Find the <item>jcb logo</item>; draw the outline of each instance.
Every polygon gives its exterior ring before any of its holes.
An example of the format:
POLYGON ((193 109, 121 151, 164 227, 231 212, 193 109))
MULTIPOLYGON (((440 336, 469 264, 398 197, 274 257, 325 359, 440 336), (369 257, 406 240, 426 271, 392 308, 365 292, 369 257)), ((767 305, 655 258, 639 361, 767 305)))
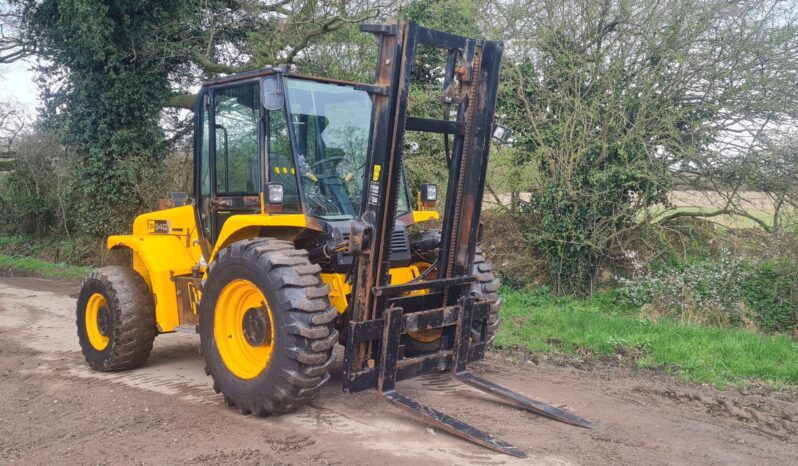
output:
POLYGON ((151 234, 166 234, 170 233, 170 222, 166 220, 148 220, 148 232, 151 234))

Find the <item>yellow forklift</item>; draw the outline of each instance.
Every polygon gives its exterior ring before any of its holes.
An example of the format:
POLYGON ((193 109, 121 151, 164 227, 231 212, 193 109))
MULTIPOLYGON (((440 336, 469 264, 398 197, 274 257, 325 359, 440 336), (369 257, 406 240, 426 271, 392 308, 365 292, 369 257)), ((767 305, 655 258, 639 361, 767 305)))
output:
POLYGON ((342 386, 347 393, 376 388, 387 400, 433 425, 497 451, 523 458, 524 452, 473 427, 397 393, 395 382, 429 372, 449 372, 457 379, 532 412, 583 427, 592 427, 588 421, 531 399, 467 372, 467 364, 482 359, 492 342, 499 323, 499 282, 478 246, 481 208, 503 44, 468 38, 420 27, 410 21, 360 25, 362 31, 376 35, 379 50, 375 84, 355 83, 293 74, 287 67, 276 67, 215 79, 202 86, 195 103, 194 195, 190 205, 182 195, 170 195, 170 208, 137 216, 131 234, 108 237, 108 248, 127 248, 132 254, 132 267, 106 266, 91 273, 82 286, 77 303, 77 330, 83 353, 91 367, 103 371, 128 370, 144 364, 159 333, 197 332, 214 389, 243 414, 267 415, 287 412, 309 402, 328 380, 337 342, 344 346, 342 386), (442 134, 446 140, 449 174, 442 217, 436 209, 438 187, 429 183, 411 197, 405 181, 402 152, 406 130, 442 134), (434 119, 408 115, 408 95, 420 45, 442 51, 446 58, 440 100, 450 118, 434 119), (440 220, 441 230, 412 227, 431 220, 440 220))

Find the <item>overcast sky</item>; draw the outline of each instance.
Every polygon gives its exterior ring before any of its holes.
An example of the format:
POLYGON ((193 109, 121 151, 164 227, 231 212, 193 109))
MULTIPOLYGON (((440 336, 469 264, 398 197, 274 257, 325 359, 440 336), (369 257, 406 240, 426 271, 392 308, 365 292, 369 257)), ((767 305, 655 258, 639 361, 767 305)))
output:
POLYGON ((0 87, 0 101, 7 102, 15 102, 21 105, 33 115, 39 102, 37 87, 34 81, 34 73, 28 69, 33 65, 25 61, 18 61, 13 63, 5 65, 0 65, 0 81, 2 84, 0 87))

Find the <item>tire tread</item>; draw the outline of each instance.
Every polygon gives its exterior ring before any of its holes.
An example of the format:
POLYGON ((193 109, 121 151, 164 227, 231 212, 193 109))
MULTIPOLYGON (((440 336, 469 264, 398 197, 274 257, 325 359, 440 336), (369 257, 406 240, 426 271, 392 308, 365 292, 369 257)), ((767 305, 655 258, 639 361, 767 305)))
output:
MULTIPOLYGON (((283 350, 287 357, 272 359, 271 364, 279 364, 270 393, 254 393, 244 397, 233 393, 225 394, 225 402, 246 414, 264 415, 288 412, 310 401, 330 378, 329 368, 335 357, 333 347, 339 336, 333 325, 338 313, 329 301, 329 287, 321 282, 319 265, 310 263, 307 251, 295 248, 292 242, 270 238, 254 238, 235 243, 220 251, 218 258, 209 266, 209 280, 232 257, 242 258, 251 262, 263 272, 278 298, 278 302, 269 304, 273 312, 283 312, 283 328, 287 341, 283 350)), ((216 386, 224 393, 224 384, 209 365, 207 369, 216 386)), ((213 312, 213 306, 201 304, 201 320, 207 312, 213 312)))

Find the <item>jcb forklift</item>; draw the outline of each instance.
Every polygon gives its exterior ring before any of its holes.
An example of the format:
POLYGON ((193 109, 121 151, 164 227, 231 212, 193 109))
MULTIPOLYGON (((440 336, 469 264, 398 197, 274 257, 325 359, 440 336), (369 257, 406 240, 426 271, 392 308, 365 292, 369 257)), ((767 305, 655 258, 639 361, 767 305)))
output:
POLYGON ((387 400, 435 426, 482 445, 521 458, 524 452, 456 419, 399 394, 395 383, 424 373, 448 371, 459 380, 530 411, 586 428, 592 424, 564 411, 530 399, 467 372, 468 363, 482 359, 493 340, 499 321, 498 281, 478 246, 479 222, 503 44, 426 29, 408 21, 360 26, 362 31, 376 35, 379 49, 374 85, 295 75, 282 66, 215 79, 201 87, 195 104, 194 197, 189 205, 183 196, 171 196, 169 208, 136 217, 131 235, 110 236, 107 247, 130 249, 133 267, 106 266, 91 273, 82 286, 77 305, 78 336, 86 360, 97 371, 121 371, 141 366, 148 357, 156 334, 180 331, 197 332, 214 389, 243 414, 267 415, 288 412, 310 401, 328 380, 336 343, 343 344, 343 389, 349 393, 375 388, 387 400), (442 219, 435 207, 438 196, 436 185, 424 185, 417 196, 409 196, 403 170, 402 151, 405 131, 440 133, 452 140, 448 163, 449 173, 442 219), (456 118, 433 119, 408 116, 408 94, 419 45, 442 50, 446 57, 441 100, 456 118), (416 224, 441 219, 441 230, 421 230, 416 224))

